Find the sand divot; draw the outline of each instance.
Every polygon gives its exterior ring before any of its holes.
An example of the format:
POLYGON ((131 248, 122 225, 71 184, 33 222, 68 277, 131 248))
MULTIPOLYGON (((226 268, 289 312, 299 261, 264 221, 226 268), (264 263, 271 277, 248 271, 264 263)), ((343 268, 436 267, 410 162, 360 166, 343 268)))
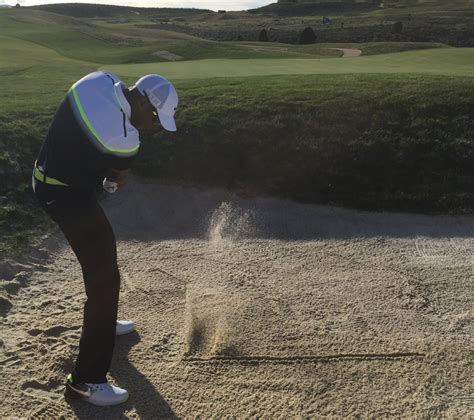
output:
POLYGON ((238 350, 232 340, 232 336, 235 331, 232 323, 232 319, 241 309, 239 296, 235 294, 230 295, 228 290, 212 288, 204 288, 202 289, 188 289, 186 293, 185 328, 185 356, 198 355, 202 357, 220 355, 236 355, 238 350))

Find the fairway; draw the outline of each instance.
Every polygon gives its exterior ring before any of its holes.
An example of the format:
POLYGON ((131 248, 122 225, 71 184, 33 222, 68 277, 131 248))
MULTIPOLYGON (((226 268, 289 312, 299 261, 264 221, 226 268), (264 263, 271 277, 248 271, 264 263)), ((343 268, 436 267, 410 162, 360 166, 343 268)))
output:
POLYGON ((99 64, 68 58, 51 49, 32 42, 10 37, 0 36, 0 107, 7 112, 15 112, 27 110, 36 112, 44 111, 46 106, 54 106, 73 82, 89 72, 96 70, 99 64))
POLYGON ((403 73, 421 73, 437 75, 458 76, 474 76, 474 48, 448 48, 423 50, 354 58, 338 58, 321 60, 317 59, 215 59, 168 63, 153 63, 104 66, 100 68, 110 70, 121 76, 139 77, 144 74, 151 73, 158 73, 170 79, 190 79, 220 77, 237 77, 288 74, 347 74, 380 73, 384 74, 403 73))

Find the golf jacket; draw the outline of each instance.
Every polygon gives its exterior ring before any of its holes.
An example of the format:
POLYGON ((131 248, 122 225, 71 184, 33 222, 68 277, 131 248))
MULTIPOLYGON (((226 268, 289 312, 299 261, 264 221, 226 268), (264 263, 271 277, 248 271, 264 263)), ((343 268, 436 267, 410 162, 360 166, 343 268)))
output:
POLYGON ((56 112, 37 160, 37 165, 46 176, 59 180, 69 187, 92 189, 103 180, 109 169, 123 170, 128 169, 140 146, 138 130, 130 123, 131 108, 122 90, 126 86, 111 72, 98 71, 90 74, 77 81, 69 90, 56 112))

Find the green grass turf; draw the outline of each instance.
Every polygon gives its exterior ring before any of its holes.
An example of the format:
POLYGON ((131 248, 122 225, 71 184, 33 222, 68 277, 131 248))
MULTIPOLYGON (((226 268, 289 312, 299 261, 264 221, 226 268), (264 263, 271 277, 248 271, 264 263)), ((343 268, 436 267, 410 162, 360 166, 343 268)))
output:
POLYGON ((132 64, 128 65, 111 65, 104 67, 123 76, 136 77, 150 73, 158 73, 173 80, 178 79, 187 79, 221 77, 223 74, 227 77, 237 77, 271 75, 300 74, 366 74, 371 73, 384 74, 407 73, 455 76, 474 76, 474 48, 464 48, 460 49, 448 48, 414 51, 353 58, 340 58, 328 60, 308 59, 258 59, 236 60, 223 59, 199 60, 188 62, 132 64))
POLYGON ((67 58, 50 49, 31 42, 9 37, 0 36, 0 107, 3 113, 29 111, 27 113, 44 112, 46 108, 54 105, 74 81, 86 74, 97 69, 97 64, 67 58))
POLYGON ((145 29, 109 27, 105 25, 100 26, 77 19, 53 14, 34 9, 20 10, 0 10, 0 36, 6 36, 31 42, 52 49, 63 56, 78 60, 104 64, 109 63, 130 63, 159 62, 168 61, 153 53, 165 50, 181 56, 185 59, 226 58, 252 58, 265 57, 269 58, 292 57, 338 56, 334 51, 320 48, 306 51, 298 46, 286 48, 269 48, 262 50, 257 50, 248 46, 230 42, 225 43, 201 39, 187 35, 165 30, 149 30, 145 29))
POLYGON ((178 80, 176 84, 181 100, 177 115, 178 133, 158 132, 143 138, 142 155, 135 168, 140 174, 196 185, 217 185, 259 193, 270 193, 311 202, 320 202, 375 209, 392 209, 428 212, 471 212, 474 208, 474 179, 472 171, 474 124, 474 78, 406 74, 347 74, 343 75, 296 75, 190 80, 178 80))
POLYGON ((148 44, 138 37, 130 37, 108 31, 77 19, 61 16, 33 9, 21 10, 6 9, 8 10, 0 10, 0 35, 12 37, 28 41, 53 50, 65 57, 86 61, 102 63, 119 63, 153 61, 157 58, 150 54, 154 50, 154 46, 148 44))
POLYGON ((366 54, 384 53, 419 48, 437 47, 441 44, 419 43, 367 43, 354 46, 350 44, 328 44, 300 45, 276 43, 242 42, 217 42, 167 30, 163 29, 154 29, 138 28, 132 23, 112 25, 108 22, 77 19, 28 8, 20 10, 12 9, 0 10, 0 35, 22 39, 52 49, 63 56, 78 60, 104 64, 144 63, 153 62, 168 62, 155 53, 159 51, 169 51, 180 56, 185 60, 224 58, 240 59, 255 58, 302 58, 337 57, 339 53, 325 47, 352 47, 359 48, 366 54))
MULTIPOLYGON (((473 11, 474 5, 471 0, 458 1, 410 2, 399 1, 391 7, 385 2, 387 7, 364 12, 335 14, 329 13, 334 24, 325 26, 321 25, 321 17, 329 14, 322 11, 319 15, 282 17, 268 14, 263 15, 245 12, 229 12, 225 14, 211 14, 171 18, 156 16, 139 16, 135 17, 125 16, 121 19, 100 20, 99 23, 111 27, 115 26, 121 30, 137 30, 136 25, 152 25, 156 28, 166 29, 169 24, 174 25, 181 32, 197 34, 203 38, 216 39, 237 40, 239 35, 248 40, 257 40, 258 31, 265 28, 274 36, 281 31, 297 35, 305 26, 310 26, 314 29, 319 40, 350 42, 350 37, 359 34, 360 41, 389 40, 393 41, 424 40, 438 40, 438 42, 452 42, 459 43, 468 33, 468 28, 473 25, 474 15, 473 11), (408 38, 390 36, 394 21, 402 21, 408 38), (428 30, 430 35, 418 37, 428 30), (346 30, 339 31, 342 24, 346 30)), ((473 46, 472 44, 461 43, 458 45, 473 46)))

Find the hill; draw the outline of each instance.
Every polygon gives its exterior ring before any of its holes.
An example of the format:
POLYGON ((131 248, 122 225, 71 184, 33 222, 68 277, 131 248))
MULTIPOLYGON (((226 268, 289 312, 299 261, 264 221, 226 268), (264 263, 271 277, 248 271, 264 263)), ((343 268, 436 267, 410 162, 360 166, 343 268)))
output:
POLYGON ((150 27, 132 22, 112 23, 107 19, 103 21, 92 19, 76 18, 27 7, 18 9, 14 8, 2 10, 0 14, 0 35, 27 41, 52 49, 62 55, 74 59, 103 64, 143 63, 169 61, 170 52, 180 60, 211 58, 255 58, 302 57, 338 56, 335 51, 325 48, 303 48, 306 46, 296 46, 289 48, 275 45, 258 50, 252 45, 212 41, 173 31, 170 26, 150 27))
POLYGON ((290 1, 282 1, 254 9, 247 10, 249 13, 258 14, 270 14, 278 16, 283 16, 287 17, 292 16, 305 16, 331 14, 360 13, 375 10, 381 6, 379 4, 372 2, 365 2, 341 1, 310 2, 290 1))
POLYGON ((99 4, 77 3, 65 3, 61 4, 53 4, 34 6, 33 8, 46 11, 70 16, 80 18, 106 18, 115 17, 156 16, 165 17, 188 16, 200 15, 204 13, 213 14, 213 11, 206 9, 184 8, 149 8, 109 5, 99 4))
POLYGON ((294 44, 298 42, 300 32, 307 26, 313 27, 318 42, 334 43, 399 42, 435 42, 462 47, 474 46, 474 4, 472 0, 455 0, 450 2, 441 0, 425 1, 356 1, 352 0, 300 1, 294 1, 273 3, 259 8, 236 12, 218 13, 205 9, 143 8, 87 4, 55 4, 35 7, 38 9, 83 19, 107 26, 114 25, 116 30, 124 30, 135 31, 139 28, 150 30, 167 30, 215 41, 257 41, 262 28, 267 31, 269 41, 294 44), (330 21, 322 22, 322 16, 329 17, 330 21), (396 22, 399 29, 393 29, 396 22))

